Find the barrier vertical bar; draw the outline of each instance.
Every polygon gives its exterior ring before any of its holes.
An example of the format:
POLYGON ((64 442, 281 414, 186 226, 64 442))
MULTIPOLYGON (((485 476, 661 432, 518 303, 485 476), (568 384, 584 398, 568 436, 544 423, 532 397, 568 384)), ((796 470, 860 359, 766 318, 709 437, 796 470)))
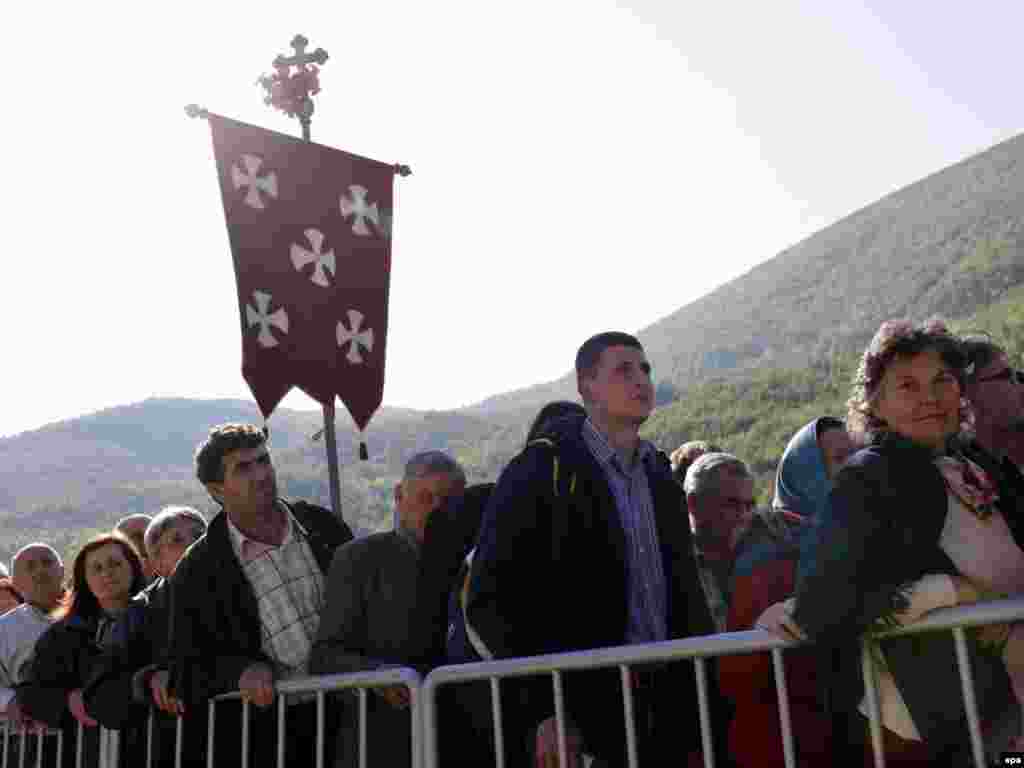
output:
POLYGON ((429 680, 424 693, 422 718, 424 741, 424 768, 437 768, 439 760, 437 737, 437 724, 436 707, 437 689, 432 680, 429 680))
POLYGON ((555 702, 556 718, 556 728, 558 741, 559 763, 560 766, 567 766, 567 748, 565 714, 563 684, 561 672, 553 669, 552 674, 553 689, 555 702))
MULTIPOLYGON (((176 768, 180 768, 183 760, 183 747, 185 724, 183 716, 179 715, 176 717, 175 732, 175 743, 174 747, 175 753, 175 762, 176 768)), ((212 713, 212 704, 211 711, 212 713)))
POLYGON ((505 764, 504 745, 504 737, 499 678, 493 677, 489 679, 491 696, 492 712, 492 719, 494 724, 496 768, 504 768, 505 764))
POLYGON ((635 716, 632 681, 629 666, 620 664, 620 676, 623 695, 625 724, 626 728, 628 764, 630 768, 637 768, 638 762, 635 723, 635 716))
POLYGON ((151 708, 147 720, 146 734, 147 754, 147 768, 153 768, 153 733, 155 717, 155 710, 151 708))
POLYGON ((325 720, 325 695, 324 691, 317 691, 316 698, 316 768, 324 768, 324 742, 325 720))
POLYGON ((0 765, 3 768, 8 768, 8 759, 9 727, 9 722, 6 720, 0 723, 0 737, 2 737, 2 762, 0 765))
POLYGON ((958 664, 963 690, 964 701, 968 724, 973 756, 976 768, 985 768, 985 757, 972 672, 966 641, 965 628, 956 626, 953 631, 958 664))
POLYGON ((118 768, 120 749, 120 731, 103 729, 107 735, 107 765, 111 768, 118 768))
POLYGON ((76 768, 82 768, 84 740, 84 727, 80 722, 77 724, 76 747, 76 768))
POLYGON ((871 641, 865 637, 862 641, 862 672, 868 709, 870 733, 876 768, 885 768, 885 759, 882 738, 878 696, 876 677, 870 649, 871 641))
POLYGON ((43 764, 44 733, 44 730, 39 730, 37 737, 37 745, 36 768, 42 768, 43 764))
POLYGON ((421 768, 423 757, 422 718, 419 687, 408 684, 411 734, 411 768, 421 768))
POLYGON ((215 768, 214 764, 215 746, 215 729, 216 721, 215 708, 215 703, 213 699, 208 702, 207 743, 207 768, 215 768))
POLYGON ((285 762, 286 747, 285 742, 285 696, 279 693, 277 697, 277 762, 278 768, 284 768, 285 762))
POLYGON ((362 688, 358 689, 359 743, 359 764, 360 768, 366 768, 367 736, 367 691, 362 688))
POLYGON ((19 762, 18 764, 19 768, 24 768, 25 761, 26 743, 29 737, 28 729, 22 728, 20 733, 19 742, 19 762))
POLYGON ((781 648, 776 648, 771 651, 773 663, 777 694, 779 705, 779 712, 783 746, 785 768, 795 768, 796 764, 795 759, 791 718, 788 695, 788 687, 786 679, 784 662, 781 648))
POLYGON ((242 741, 241 768, 248 768, 249 757, 250 729, 250 704, 248 699, 244 699, 242 703, 242 741))
POLYGON ((694 657, 695 671, 699 710, 702 746, 705 768, 714 768, 714 751, 710 720, 709 706, 707 692, 707 681, 706 660, 702 657, 694 657))
POLYGON ((63 729, 59 729, 57 733, 57 749, 55 766, 59 766, 63 765, 64 732, 63 729))

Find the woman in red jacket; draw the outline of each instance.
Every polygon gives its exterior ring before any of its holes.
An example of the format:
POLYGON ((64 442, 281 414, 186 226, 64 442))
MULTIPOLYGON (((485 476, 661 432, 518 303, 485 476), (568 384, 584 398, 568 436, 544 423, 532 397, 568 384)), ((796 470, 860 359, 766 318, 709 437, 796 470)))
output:
MULTIPOLYGON (((853 447, 842 421, 825 416, 806 424, 790 441, 779 464, 771 513, 757 516, 738 546, 727 631, 751 630, 764 610, 794 594, 800 552, 813 546, 813 523, 827 498, 833 477, 853 447)), ((735 709, 730 731, 730 747, 739 765, 784 766, 782 738, 773 667, 770 653, 760 653, 725 657, 719 663, 721 690, 733 700, 735 709)), ((789 651, 785 653, 787 686, 795 750, 799 766, 831 765, 830 724, 818 703, 815 658, 807 652, 789 651)))

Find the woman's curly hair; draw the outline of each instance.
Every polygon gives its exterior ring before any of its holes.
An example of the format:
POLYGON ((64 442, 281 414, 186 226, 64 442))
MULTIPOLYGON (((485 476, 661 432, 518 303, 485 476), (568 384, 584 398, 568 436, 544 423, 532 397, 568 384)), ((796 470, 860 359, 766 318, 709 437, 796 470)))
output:
MULTIPOLYGON (((934 318, 916 326, 908 320, 890 320, 883 322, 863 354, 848 401, 847 424, 852 433, 871 434, 887 431, 887 425, 875 412, 881 390, 881 383, 888 366, 896 359, 912 357, 929 350, 935 350, 954 375, 962 391, 969 371, 968 360, 960 340, 949 331, 942 319, 934 318)), ((968 430, 972 422, 969 404, 961 397, 961 430, 968 430)))

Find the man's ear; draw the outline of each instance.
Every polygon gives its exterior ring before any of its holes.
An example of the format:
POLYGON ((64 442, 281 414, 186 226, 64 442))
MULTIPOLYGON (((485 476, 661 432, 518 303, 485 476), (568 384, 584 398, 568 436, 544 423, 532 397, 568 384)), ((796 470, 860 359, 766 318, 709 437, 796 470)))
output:
POLYGON ((686 504, 689 514, 694 515, 697 511, 697 504, 696 497, 689 493, 686 497, 686 504))
POLYGON ((589 401, 589 392, 588 377, 584 372, 577 375, 577 391, 585 407, 589 401))
POLYGON ((208 493, 219 503, 223 506, 223 487, 222 483, 210 482, 205 484, 205 487, 208 493))

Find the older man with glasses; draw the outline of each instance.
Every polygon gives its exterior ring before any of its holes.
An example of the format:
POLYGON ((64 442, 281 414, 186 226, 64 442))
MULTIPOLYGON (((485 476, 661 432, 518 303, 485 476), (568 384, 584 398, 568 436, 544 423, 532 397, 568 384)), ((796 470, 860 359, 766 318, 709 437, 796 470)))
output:
POLYGON ((972 367, 966 383, 965 393, 973 408, 977 443, 998 459, 1010 458, 1015 464, 1022 465, 1024 442, 1024 389, 1021 385, 1024 374, 1011 366, 1006 351, 988 336, 972 335, 962 340, 972 367))

